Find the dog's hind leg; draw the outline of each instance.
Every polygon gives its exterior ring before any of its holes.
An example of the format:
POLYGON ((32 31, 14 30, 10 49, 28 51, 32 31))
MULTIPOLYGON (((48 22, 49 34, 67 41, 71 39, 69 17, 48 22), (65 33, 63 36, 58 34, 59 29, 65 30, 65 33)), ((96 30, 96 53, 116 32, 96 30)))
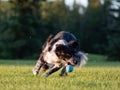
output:
POLYGON ((46 63, 42 66, 41 70, 42 68, 42 73, 46 72, 49 68, 48 64, 46 63))
POLYGON ((35 66, 32 71, 34 75, 37 75, 40 69, 45 63, 43 59, 43 56, 41 54, 35 66))
POLYGON ((62 66, 63 65, 57 66, 56 65, 52 67, 49 71, 42 75, 46 77, 55 72, 59 70, 62 66))

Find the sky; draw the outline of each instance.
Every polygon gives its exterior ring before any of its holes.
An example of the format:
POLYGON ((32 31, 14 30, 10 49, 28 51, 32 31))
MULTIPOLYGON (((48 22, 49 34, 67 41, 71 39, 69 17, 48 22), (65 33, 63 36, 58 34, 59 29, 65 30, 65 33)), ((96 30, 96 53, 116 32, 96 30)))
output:
MULTIPOLYGON (((88 0, 76 0, 76 3, 81 4, 85 7, 89 6, 88 5, 88 0)), ((69 6, 72 6, 74 1, 75 0, 65 0, 65 4, 69 6)))
MULTIPOLYGON (((88 3, 88 0, 76 0, 76 3, 81 4, 85 7, 87 7, 88 3)), ((73 5, 74 0, 65 0, 66 5, 71 6, 73 5)), ((9 1, 7 0, 0 0, 3 1, 9 1)), ((53 0, 47 0, 50 1, 55 1, 53 0)))
MULTIPOLYGON (((88 0, 75 0, 76 2, 77 3, 84 6, 85 7, 89 6, 88 5, 88 0)), ((74 0, 65 0, 65 4, 71 7, 72 5, 73 7, 74 0)), ((113 4, 113 8, 118 8, 118 5, 120 8, 120 3, 114 2, 117 0, 112 0, 114 5, 113 4)), ((104 0, 100 0, 102 4, 103 2, 104 4, 104 0)), ((8 0, 0 0, 3 1, 10 1, 8 0)), ((46 0, 49 1, 55 1, 53 0, 46 0)))
POLYGON ((7 0, 0 0, 3 1, 9 1, 7 0))

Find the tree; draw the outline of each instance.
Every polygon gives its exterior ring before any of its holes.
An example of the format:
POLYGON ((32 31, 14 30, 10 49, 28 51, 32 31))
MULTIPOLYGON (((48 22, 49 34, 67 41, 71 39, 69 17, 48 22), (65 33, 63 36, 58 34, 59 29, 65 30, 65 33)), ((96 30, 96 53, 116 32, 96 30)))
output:
POLYGON ((81 41, 81 49, 82 47, 84 51, 91 53, 101 54, 105 54, 106 53, 107 37, 107 30, 105 30, 105 22, 104 24, 105 20, 105 12, 103 10, 103 5, 100 4, 99 0, 89 0, 89 4, 87 10, 86 8, 86 13, 84 14, 83 15, 80 21, 81 21, 80 24, 79 36, 81 41))
POLYGON ((42 7, 41 11, 43 11, 41 13, 43 25, 42 24, 43 28, 43 29, 46 29, 43 31, 46 31, 47 35, 54 32, 55 33, 56 33, 61 30, 63 30, 63 27, 65 30, 66 26, 67 23, 66 22, 67 16, 66 15, 68 11, 68 9, 65 5, 63 1, 57 0, 55 1, 50 3, 46 2, 44 2, 42 3, 42 7), (47 31, 48 29, 48 33, 47 31))
POLYGON ((78 9, 77 8, 72 11, 65 5, 64 0, 57 0, 54 2, 47 2, 44 0, 10 0, 10 3, 12 7, 10 10, 9 17, 7 20, 7 24, 3 24, 7 27, 0 31, 1 42, 0 47, 1 45, 0 52, 0 57, 3 58, 26 58, 34 56, 39 54, 41 49, 41 47, 44 42, 48 36, 48 35, 52 33, 56 33, 62 30, 70 31, 74 32, 76 26, 76 22, 78 22, 80 21, 76 18, 79 17, 78 9), (76 17, 73 16, 76 15, 76 17))
POLYGON ((4 55, 2 54, 2 58, 21 58, 33 56, 34 57, 38 51, 40 47, 38 46, 41 44, 40 35, 40 26, 39 9, 39 0, 12 0, 10 1, 13 6, 13 8, 11 10, 13 14, 9 17, 8 28, 2 31, 1 41, 4 47, 3 49, 2 47, 2 52, 4 55))
POLYGON ((50 3, 46 2, 43 2, 42 5, 41 13, 43 25, 42 24, 44 31, 46 31, 47 34, 45 35, 49 35, 51 33, 56 33, 62 30, 73 32, 73 33, 78 34, 77 31, 79 29, 76 29, 77 25, 79 25, 78 23, 80 22, 79 17, 80 17, 80 13, 78 12, 79 8, 80 7, 76 4, 74 5, 74 9, 72 10, 71 11, 69 7, 65 5, 64 0, 55 0, 55 1, 50 3))
MULTIPOLYGON (((108 23, 106 24, 108 24, 107 27, 107 28, 109 32, 108 40, 109 44, 108 51, 108 60, 119 61, 120 61, 120 54, 119 56, 120 50, 120 25, 119 27, 120 23, 120 8, 118 5, 118 9, 113 8, 111 7, 110 9, 110 6, 115 5, 112 3, 115 3, 111 1, 110 3, 109 1, 109 9, 108 13, 107 20, 108 23), (118 16, 115 15, 118 14, 118 16)), ((117 1, 117 3, 120 3, 120 1, 118 0, 117 1)))

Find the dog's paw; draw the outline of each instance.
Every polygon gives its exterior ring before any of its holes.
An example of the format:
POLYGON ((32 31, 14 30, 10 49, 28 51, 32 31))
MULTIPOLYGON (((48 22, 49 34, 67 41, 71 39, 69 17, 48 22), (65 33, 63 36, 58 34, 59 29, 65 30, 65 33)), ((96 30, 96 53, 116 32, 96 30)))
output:
POLYGON ((34 70, 32 70, 33 74, 36 75, 38 74, 38 72, 34 70))

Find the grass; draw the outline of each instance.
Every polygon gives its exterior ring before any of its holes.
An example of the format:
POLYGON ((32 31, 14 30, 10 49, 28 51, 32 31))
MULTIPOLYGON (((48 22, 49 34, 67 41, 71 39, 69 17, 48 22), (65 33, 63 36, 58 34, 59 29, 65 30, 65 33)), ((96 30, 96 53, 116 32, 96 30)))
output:
POLYGON ((58 75, 60 71, 57 72, 46 78, 45 77, 41 77, 41 73, 40 72, 38 76, 34 76, 31 71, 34 66, 36 62, 37 61, 31 60, 0 60, 0 90, 120 90, 120 62, 108 62, 106 61, 106 57, 98 55, 88 55, 89 59, 89 60, 86 66, 82 68, 74 68, 74 71, 70 73, 69 72, 69 76, 63 77, 59 77, 58 75))

